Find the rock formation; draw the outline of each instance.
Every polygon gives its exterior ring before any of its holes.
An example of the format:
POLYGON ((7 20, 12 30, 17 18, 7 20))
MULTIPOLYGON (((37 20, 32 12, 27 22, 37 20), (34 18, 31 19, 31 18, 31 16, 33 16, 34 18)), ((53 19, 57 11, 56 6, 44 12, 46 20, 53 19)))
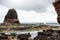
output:
POLYGON ((57 15, 57 20, 60 25, 60 0, 56 0, 53 4, 57 13, 58 17, 57 15))
POLYGON ((11 33, 9 34, 4 33, 0 33, 0 40, 31 40, 29 39, 31 36, 31 34, 30 33, 22 34, 11 33))
POLYGON ((38 35, 32 40, 60 40, 60 30, 54 30, 50 29, 42 32, 38 32, 38 35))
POLYGON ((6 25, 10 24, 8 25, 12 24, 10 25, 15 24, 19 24, 18 16, 16 10, 14 9, 9 9, 8 13, 6 15, 4 20, 4 24, 8 24, 6 25))
POLYGON ((29 33, 27 34, 20 34, 16 37, 20 40, 29 40, 29 39, 31 36, 31 34, 29 33))

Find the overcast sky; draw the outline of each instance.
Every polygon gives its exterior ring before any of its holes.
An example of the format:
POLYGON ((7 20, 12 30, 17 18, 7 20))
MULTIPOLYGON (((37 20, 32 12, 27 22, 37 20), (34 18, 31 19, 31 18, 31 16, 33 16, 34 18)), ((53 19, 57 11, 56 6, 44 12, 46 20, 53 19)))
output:
POLYGON ((7 14, 7 11, 11 8, 15 8, 17 12, 19 20, 21 23, 38 23, 45 22, 43 23, 50 22, 57 22, 57 18, 56 20, 57 16, 57 15, 54 8, 52 4, 54 1, 55 0, 0 0, 0 23, 2 23, 6 14, 7 14))

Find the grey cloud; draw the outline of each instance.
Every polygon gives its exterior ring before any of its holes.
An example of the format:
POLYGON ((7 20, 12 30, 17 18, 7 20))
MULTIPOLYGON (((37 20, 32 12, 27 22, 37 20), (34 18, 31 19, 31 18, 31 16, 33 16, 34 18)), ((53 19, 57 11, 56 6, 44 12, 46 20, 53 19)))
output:
MULTIPOLYGON (((39 12, 46 12, 47 10, 48 5, 53 1, 51 0, 47 1, 49 0, 24 0, 21 2, 15 3, 15 4, 11 2, 9 1, 11 0, 0 0, 0 4, 7 6, 6 7, 19 9, 20 10, 27 10, 28 11, 33 10, 39 12)), ((17 0, 17 1, 18 1, 19 0, 17 0)))

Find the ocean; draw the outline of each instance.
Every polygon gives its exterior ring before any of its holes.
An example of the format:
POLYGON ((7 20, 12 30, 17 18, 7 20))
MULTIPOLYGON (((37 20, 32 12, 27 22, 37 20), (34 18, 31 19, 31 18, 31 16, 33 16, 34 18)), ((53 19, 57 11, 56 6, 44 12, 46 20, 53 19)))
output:
POLYGON ((60 24, 56 23, 46 23, 46 25, 56 26, 60 26, 60 24))

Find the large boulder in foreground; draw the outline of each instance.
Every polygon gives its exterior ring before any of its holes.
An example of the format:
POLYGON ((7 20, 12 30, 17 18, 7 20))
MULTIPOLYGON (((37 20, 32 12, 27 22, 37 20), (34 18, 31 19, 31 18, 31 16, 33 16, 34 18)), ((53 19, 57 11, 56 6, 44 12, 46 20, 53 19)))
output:
POLYGON ((53 4, 57 13, 57 20, 60 25, 60 0, 56 0, 53 4))
POLYGON ((49 30, 45 30, 42 32, 38 32, 38 35, 32 40, 60 40, 60 30, 59 30, 47 29, 49 30))
POLYGON ((10 24, 8 25, 12 24, 10 25, 15 24, 19 24, 18 16, 16 10, 14 9, 9 9, 8 13, 6 15, 4 20, 4 24, 10 24))

